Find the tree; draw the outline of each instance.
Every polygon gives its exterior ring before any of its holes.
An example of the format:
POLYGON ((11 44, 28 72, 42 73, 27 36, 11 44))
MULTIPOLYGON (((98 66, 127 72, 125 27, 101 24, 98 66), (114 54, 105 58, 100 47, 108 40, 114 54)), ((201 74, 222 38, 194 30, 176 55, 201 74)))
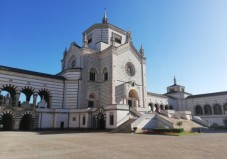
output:
POLYGON ((175 124, 178 126, 179 126, 179 128, 184 124, 182 123, 184 122, 180 121, 175 124))

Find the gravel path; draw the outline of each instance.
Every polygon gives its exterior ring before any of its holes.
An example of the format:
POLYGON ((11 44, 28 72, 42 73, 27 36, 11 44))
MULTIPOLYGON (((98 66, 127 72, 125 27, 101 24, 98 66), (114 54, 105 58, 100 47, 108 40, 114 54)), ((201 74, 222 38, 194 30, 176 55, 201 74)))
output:
POLYGON ((105 159, 157 159, 161 158, 170 159, 214 159, 212 158, 221 159, 227 159, 227 133, 206 133, 197 135, 174 137, 176 136, 147 135, 125 134, 114 134, 102 132, 92 133, 75 132, 62 134, 58 132, 49 133, 27 132, 0 132, 0 159, 36 159, 40 158, 45 159, 90 159, 94 158, 105 159))

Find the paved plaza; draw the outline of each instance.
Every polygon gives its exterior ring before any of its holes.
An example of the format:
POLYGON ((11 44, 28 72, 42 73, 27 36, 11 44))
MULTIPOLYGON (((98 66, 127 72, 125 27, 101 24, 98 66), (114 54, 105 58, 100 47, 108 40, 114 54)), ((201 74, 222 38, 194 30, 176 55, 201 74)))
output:
POLYGON ((197 135, 175 137, 175 136, 148 135, 128 134, 117 134, 102 132, 49 132, 51 133, 43 132, 0 132, 0 159, 36 159, 40 158, 45 159, 92 159, 90 158, 108 159, 159 159, 163 158, 168 159, 215 159, 227 159, 227 133, 205 133, 197 135))

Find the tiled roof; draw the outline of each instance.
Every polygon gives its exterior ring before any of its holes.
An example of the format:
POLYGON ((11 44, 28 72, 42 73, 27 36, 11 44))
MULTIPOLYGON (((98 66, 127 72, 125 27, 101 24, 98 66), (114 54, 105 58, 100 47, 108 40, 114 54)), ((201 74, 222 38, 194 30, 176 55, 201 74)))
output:
POLYGON ((188 96, 187 98, 198 98, 203 97, 216 96, 223 95, 227 95, 227 91, 222 91, 224 92, 216 92, 212 93, 200 94, 188 96))
POLYGON ((151 92, 147 92, 148 95, 156 96, 165 98, 169 98, 168 97, 162 94, 153 93, 151 92))
POLYGON ((65 78, 61 76, 48 74, 44 73, 37 72, 33 71, 26 70, 10 67, 0 65, 0 70, 10 71, 12 72, 21 73, 25 74, 38 76, 43 77, 58 79, 60 79, 64 80, 65 78))

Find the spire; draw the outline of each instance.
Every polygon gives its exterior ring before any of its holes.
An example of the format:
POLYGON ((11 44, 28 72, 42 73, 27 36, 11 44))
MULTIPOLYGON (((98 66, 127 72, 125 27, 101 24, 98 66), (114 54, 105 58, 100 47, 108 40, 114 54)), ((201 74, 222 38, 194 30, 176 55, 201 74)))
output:
POLYGON ((131 32, 129 29, 128 32, 126 34, 126 43, 131 42, 132 41, 131 32))
POLYGON ((174 85, 176 85, 176 79, 174 75, 174 85))
POLYGON ((102 20, 103 24, 107 24, 108 22, 108 20, 106 10, 105 10, 103 19, 102 20))
POLYGON ((140 49, 140 53, 143 57, 144 55, 144 50, 142 44, 141 45, 140 49))
POLYGON ((87 34, 85 32, 83 39, 83 47, 88 47, 88 45, 87 34))

